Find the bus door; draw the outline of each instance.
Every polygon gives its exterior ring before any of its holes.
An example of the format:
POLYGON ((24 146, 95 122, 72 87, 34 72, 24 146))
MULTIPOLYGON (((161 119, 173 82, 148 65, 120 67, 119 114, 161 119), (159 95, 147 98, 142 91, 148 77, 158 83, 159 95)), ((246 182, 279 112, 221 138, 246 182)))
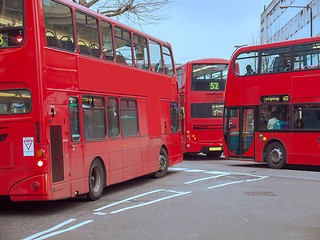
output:
POLYGON ((229 153, 229 157, 238 157, 253 158, 254 154, 254 108, 228 108, 226 113, 227 115, 226 122, 227 120, 226 129, 226 140, 228 148, 229 153))
POLYGON ((80 117, 79 98, 74 96, 70 96, 68 103, 68 114, 66 114, 66 118, 68 118, 68 132, 70 133, 68 136, 68 144, 67 144, 70 162, 71 188, 72 193, 75 194, 86 192, 85 188, 87 185, 87 179, 83 177, 86 176, 84 168, 84 155, 83 150, 84 148, 82 140, 84 135, 81 135, 80 126, 80 117))
POLYGON ((50 135, 49 142, 50 142, 51 172, 52 179, 50 179, 53 184, 52 191, 54 195, 56 188, 63 192, 64 195, 70 194, 70 188, 69 177, 70 167, 68 149, 68 130, 67 121, 66 117, 68 116, 67 111, 67 105, 62 105, 52 104, 48 106, 49 120, 49 131, 50 135), (59 184, 59 188, 55 187, 59 184))

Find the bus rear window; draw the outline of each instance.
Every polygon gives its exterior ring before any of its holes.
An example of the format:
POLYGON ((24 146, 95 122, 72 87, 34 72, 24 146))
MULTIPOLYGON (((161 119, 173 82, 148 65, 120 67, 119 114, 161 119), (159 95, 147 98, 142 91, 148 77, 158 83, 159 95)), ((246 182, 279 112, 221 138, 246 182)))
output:
POLYGON ((223 115, 223 110, 224 106, 223 103, 191 103, 191 118, 211 118, 222 117, 223 115))
POLYGON ((11 0, 9 1, 0 1, 0 48, 14 47, 22 45, 24 42, 24 19, 23 4, 23 0, 11 0))
POLYGON ((225 85, 227 76, 228 64, 193 64, 192 69, 192 75, 191 90, 194 91, 224 91, 225 89, 225 85))
POLYGON ((0 115, 17 114, 21 114, 30 112, 31 108, 31 94, 29 90, 23 89, 19 89, 15 90, 0 90, 0 115))

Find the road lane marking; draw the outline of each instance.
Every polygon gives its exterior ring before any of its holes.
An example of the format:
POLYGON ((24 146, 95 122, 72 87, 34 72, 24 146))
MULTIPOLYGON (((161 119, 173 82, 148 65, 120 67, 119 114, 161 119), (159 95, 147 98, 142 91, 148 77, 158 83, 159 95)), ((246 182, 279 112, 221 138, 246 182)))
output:
POLYGON ((128 198, 125 199, 108 205, 104 206, 94 210, 94 212, 99 212, 105 209, 121 204, 137 198, 159 192, 165 190, 163 189, 159 189, 152 191, 141 194, 128 198))
POLYGON ((42 232, 40 232, 29 237, 22 239, 25 240, 30 240, 34 239, 39 236, 43 235, 49 232, 55 231, 55 230, 60 228, 76 220, 77 219, 70 219, 57 225, 49 229, 42 232))
POLYGON ((208 190, 216 188, 223 187, 229 185, 238 184, 236 183, 250 182, 255 181, 262 180, 268 177, 266 176, 262 176, 260 177, 255 179, 251 179, 236 181, 226 183, 222 184, 215 185, 210 187, 207 187, 208 190))
POLYGON ((199 173, 206 172, 206 170, 196 169, 186 169, 185 172, 195 173, 199 173))
POLYGON ((53 236, 58 235, 65 232, 71 231, 77 228, 81 227, 90 223, 94 221, 92 220, 87 220, 83 222, 67 228, 67 229, 60 230, 58 231, 54 231, 56 230, 76 220, 77 219, 70 219, 66 221, 57 225, 56 226, 42 232, 40 232, 31 236, 27 238, 22 239, 25 240, 41 240, 49 238, 53 236))
POLYGON ((224 173, 226 174, 222 174, 214 176, 203 178, 190 181, 183 183, 187 185, 188 184, 190 184, 198 182, 207 180, 217 178, 224 176, 229 175, 229 173, 224 173))
POLYGON ((178 197, 184 195, 192 193, 190 192, 182 192, 170 191, 172 192, 176 192, 176 194, 161 198, 151 201, 143 203, 128 207, 117 210, 110 212, 110 214, 113 214, 118 213, 132 209, 149 205, 162 201, 176 197, 178 197))
MULTIPOLYGON (((155 190, 133 196, 114 203, 103 206, 94 210, 92 214, 103 216, 109 214, 114 214, 123 212, 128 210, 137 208, 153 204, 162 201, 181 196, 187 195, 193 193, 190 191, 184 191, 184 192, 172 190, 160 189, 155 190), (168 196, 152 197, 154 200, 145 201, 138 199, 140 198, 154 194, 162 194, 171 193, 168 196), (102 210, 108 209, 112 207, 117 207, 117 206, 121 208, 108 212, 102 212, 102 210), (121 207, 121 204, 135 204, 127 207, 121 207)), ((186 182, 185 183, 186 185, 203 181, 217 178, 230 175, 237 175, 242 176, 253 177, 253 179, 249 179, 229 182, 208 187, 207 188, 208 190, 226 186, 240 183, 256 181, 268 178, 268 176, 261 176, 252 174, 236 173, 232 172, 212 171, 202 170, 198 169, 178 168, 170 168, 170 170, 177 171, 183 171, 191 173, 203 173, 213 175, 208 177, 198 179, 186 182)), ((22 240, 42 240, 82 227, 90 223, 94 222, 94 220, 87 220, 75 225, 69 227, 65 229, 60 229, 65 226, 77 220, 72 218, 53 227, 49 229, 35 234, 22 240)))
POLYGON ((124 203, 128 203, 133 200, 137 201, 139 198, 153 194, 160 193, 165 193, 170 192, 168 193, 173 193, 173 195, 171 195, 155 199, 155 200, 148 201, 141 203, 136 204, 132 206, 126 207, 121 208, 110 212, 110 214, 114 214, 118 213, 132 209, 141 207, 153 204, 162 201, 176 197, 192 193, 190 191, 186 192, 179 192, 174 190, 158 189, 156 190, 152 191, 133 196, 117 202, 98 208, 94 210, 94 214, 97 215, 107 215, 108 213, 101 212, 101 211, 124 203))
POLYGON ((268 177, 269 176, 262 176, 254 174, 250 174, 233 172, 212 171, 209 171, 197 169, 177 168, 170 168, 170 169, 188 172, 203 173, 212 175, 213 173, 214 175, 215 176, 206 177, 194 180, 188 181, 184 183, 186 185, 195 183, 208 180, 230 175, 237 175, 242 176, 253 177, 256 179, 251 179, 235 181, 217 185, 210 187, 206 188, 209 189, 211 189, 225 186, 243 182, 250 182, 255 181, 262 180, 268 177))

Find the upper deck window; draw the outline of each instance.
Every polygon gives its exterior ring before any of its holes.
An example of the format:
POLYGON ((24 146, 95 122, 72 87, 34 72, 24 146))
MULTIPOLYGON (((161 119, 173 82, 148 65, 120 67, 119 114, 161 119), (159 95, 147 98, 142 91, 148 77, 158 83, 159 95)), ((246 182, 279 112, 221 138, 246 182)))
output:
POLYGON ((101 54, 100 44, 99 37, 98 24, 97 19, 84 13, 78 12, 76 12, 76 17, 77 37, 78 49, 80 54, 83 55, 87 55, 95 57, 100 58, 101 54))
POLYGON ((132 56, 132 48, 131 37, 130 32, 126 30, 119 27, 115 27, 114 30, 116 46, 116 59, 118 63, 131 66, 133 65, 132 56))
POLYGON ((233 69, 236 73, 238 75, 243 76, 248 75, 252 75, 257 74, 258 70, 258 52, 256 51, 252 51, 254 52, 247 52, 239 54, 236 59, 234 64, 233 69))
POLYGON ((227 76, 228 64, 193 64, 192 69, 192 75, 191 90, 196 91, 224 91, 225 89, 225 84, 227 76))
POLYGON ((149 43, 150 56, 150 60, 152 71, 163 73, 162 60, 161 49, 161 45, 157 42, 150 40, 149 43))
POLYGON ((149 69, 148 50, 147 39, 143 37, 136 34, 133 34, 134 49, 134 53, 135 65, 137 68, 145 69, 149 69))
POLYGON ((69 51, 74 52, 75 48, 74 39, 74 34, 72 12, 70 8, 64 5, 51 0, 43 0, 44 16, 45 28, 47 44, 50 47, 62 49, 69 51))
POLYGON ((281 47, 283 48, 267 49, 266 49, 262 51, 261 62, 261 72, 262 74, 267 73, 273 73, 286 72, 291 70, 291 47, 281 47))
POLYGON ((17 89, 15 90, 1 90, 0 93, 0 115, 17 114, 21 114, 30 112, 31 108, 31 94, 29 90, 25 89, 17 89))
POLYGON ((14 47, 22 45, 24 42, 24 15, 23 0, 12 0, 8 1, 0 1, 0 48, 14 47))
POLYGON ((306 44, 294 46, 294 65, 293 70, 295 71, 302 70, 319 69, 320 67, 320 43, 318 42, 316 43, 306 44))
POLYGON ((163 51, 164 68, 164 70, 163 68, 165 74, 172 76, 174 75, 174 66, 171 52, 169 48, 165 46, 164 45, 162 49, 163 51))
POLYGON ((101 21, 101 30, 102 40, 103 46, 102 51, 105 59, 110 61, 114 61, 113 35, 112 35, 113 33, 111 24, 103 21, 101 21))

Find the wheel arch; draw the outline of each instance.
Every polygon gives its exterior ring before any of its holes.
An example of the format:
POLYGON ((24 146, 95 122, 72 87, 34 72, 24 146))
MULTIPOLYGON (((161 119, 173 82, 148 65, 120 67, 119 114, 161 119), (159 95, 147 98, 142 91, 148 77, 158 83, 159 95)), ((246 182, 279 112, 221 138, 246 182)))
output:
POLYGON ((104 173, 105 179, 105 185, 104 187, 108 186, 107 185, 107 171, 105 163, 102 157, 100 156, 95 156, 92 160, 90 164, 90 165, 96 160, 100 161, 102 165, 104 173))
POLYGON ((276 142, 281 144, 283 147, 285 151, 286 154, 287 152, 287 150, 285 145, 281 140, 276 138, 272 138, 271 140, 270 138, 264 146, 263 151, 263 162, 266 162, 266 151, 269 145, 276 142))

